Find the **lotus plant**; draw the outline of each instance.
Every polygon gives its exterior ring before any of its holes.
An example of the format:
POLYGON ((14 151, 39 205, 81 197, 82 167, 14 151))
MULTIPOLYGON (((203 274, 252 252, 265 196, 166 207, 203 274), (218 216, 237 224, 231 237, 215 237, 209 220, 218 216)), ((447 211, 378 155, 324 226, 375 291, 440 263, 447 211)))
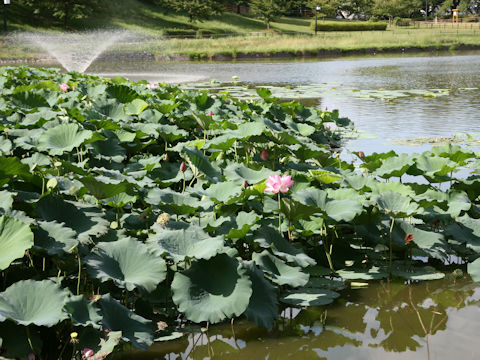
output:
POLYGON ((61 91, 65 92, 70 89, 70 86, 66 83, 64 82, 60 84, 59 87, 61 91))
POLYGON ((281 205, 280 193, 287 193, 292 185, 293 186, 294 182, 291 178, 291 175, 285 175, 285 174, 281 176, 277 174, 274 174, 269 176, 266 182, 266 187, 265 192, 276 194, 278 194, 279 216, 279 230, 281 233, 281 217, 280 213, 281 205))

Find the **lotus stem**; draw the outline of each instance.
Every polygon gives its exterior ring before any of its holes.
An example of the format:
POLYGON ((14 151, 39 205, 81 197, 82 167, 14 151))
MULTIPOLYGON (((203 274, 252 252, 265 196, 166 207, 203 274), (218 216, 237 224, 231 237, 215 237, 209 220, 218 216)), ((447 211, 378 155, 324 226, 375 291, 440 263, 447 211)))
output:
POLYGON ((394 219, 392 216, 392 219, 389 234, 389 275, 391 278, 392 270, 392 258, 393 254, 392 243, 392 235, 394 223, 394 219))
POLYGON ((282 232, 281 227, 281 199, 280 192, 278 192, 278 199, 279 213, 278 217, 279 221, 279 230, 280 234, 282 232))
POLYGON ((185 174, 183 171, 183 179, 182 194, 183 194, 185 190, 186 182, 185 174))
POLYGON ((79 252, 77 246, 77 250, 78 266, 78 271, 77 288, 77 295, 80 295, 80 291, 81 273, 81 260, 79 252))
POLYGON ((28 326, 26 326, 26 333, 28 342, 31 349, 34 354, 36 354, 36 352, 34 348, 33 344, 31 340, 31 335, 30 330, 28 326))

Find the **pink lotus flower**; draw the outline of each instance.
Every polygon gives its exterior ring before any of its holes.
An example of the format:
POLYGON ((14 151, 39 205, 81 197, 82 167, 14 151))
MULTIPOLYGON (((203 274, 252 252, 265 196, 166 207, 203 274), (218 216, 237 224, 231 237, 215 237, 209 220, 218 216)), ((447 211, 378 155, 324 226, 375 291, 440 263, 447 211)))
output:
POLYGON ((158 89, 159 87, 159 85, 155 83, 149 83, 148 85, 147 83, 147 88, 151 90, 154 89, 158 89))
POLYGON ((36 358, 35 354, 33 353, 29 353, 27 358, 29 359, 27 360, 35 360, 36 358))
POLYGON ((70 90, 70 86, 66 83, 64 82, 60 84, 59 87, 63 92, 66 92, 69 88, 70 90))
POLYGON ((359 151, 358 153, 358 157, 360 158, 364 158, 365 156, 364 152, 363 151, 359 151))
POLYGON ((269 156, 268 152, 267 152, 265 148, 261 153, 260 156, 261 159, 265 161, 268 160, 269 156))
POLYGON ((90 357, 92 357, 94 355, 94 351, 93 350, 88 348, 84 348, 82 352, 83 353, 83 357, 87 359, 90 357))
POLYGON ((291 175, 284 175, 280 176, 275 174, 276 175, 270 175, 267 180, 266 183, 267 187, 266 187, 265 191, 270 193, 274 193, 274 194, 279 192, 284 193, 288 192, 290 187, 295 183, 292 179, 291 181, 291 175))
POLYGON ((210 112, 206 115, 210 116, 213 116, 213 112, 210 112))

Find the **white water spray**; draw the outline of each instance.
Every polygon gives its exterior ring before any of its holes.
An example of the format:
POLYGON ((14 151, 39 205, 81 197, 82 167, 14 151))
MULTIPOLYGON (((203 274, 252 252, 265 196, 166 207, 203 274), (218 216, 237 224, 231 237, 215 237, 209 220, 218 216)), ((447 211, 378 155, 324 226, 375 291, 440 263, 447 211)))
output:
POLYGON ((68 71, 85 72, 92 63, 106 50, 115 43, 128 38, 132 35, 130 32, 122 30, 113 30, 107 31, 104 30, 100 31, 71 33, 23 33, 19 35, 20 39, 39 46, 49 53, 52 56, 68 71))

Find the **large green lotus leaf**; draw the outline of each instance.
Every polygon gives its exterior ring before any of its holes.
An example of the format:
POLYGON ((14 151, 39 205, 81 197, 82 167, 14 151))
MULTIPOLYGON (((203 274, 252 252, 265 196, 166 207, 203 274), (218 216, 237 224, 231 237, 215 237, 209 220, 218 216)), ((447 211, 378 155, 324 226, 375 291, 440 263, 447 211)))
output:
POLYGON ((89 272, 93 277, 99 279, 103 282, 112 279, 117 286, 124 288, 130 291, 138 287, 144 289, 149 292, 153 291, 159 283, 165 279, 166 275, 166 264, 164 260, 148 252, 146 245, 139 241, 129 238, 124 238, 120 240, 112 242, 104 242, 97 244, 85 261, 89 272))
POLYGON ((362 158, 363 164, 361 165, 362 167, 367 169, 371 172, 382 166, 385 159, 397 156, 397 154, 392 150, 387 153, 377 153, 375 152, 368 156, 366 156, 362 158))
POLYGON ((35 247, 37 247, 46 250, 49 255, 55 255, 60 256, 66 253, 70 253, 78 244, 77 233, 73 230, 55 221, 38 221, 38 227, 34 232, 35 247))
POLYGON ((184 138, 185 138, 189 135, 187 134, 189 133, 175 125, 159 124, 157 128, 157 131, 164 141, 168 143, 184 138))
POLYGON ((38 108, 38 111, 33 113, 26 114, 24 118, 21 123, 23 126, 28 127, 26 126, 36 125, 41 119, 46 120, 50 120, 55 119, 58 115, 62 114, 60 112, 54 111, 48 107, 49 108, 38 108))
POLYGON ((311 276, 308 283, 304 286, 307 288, 315 288, 330 289, 339 290, 345 288, 345 283, 342 281, 334 280, 322 277, 315 277, 311 276))
POLYGON ((410 167, 415 163, 413 156, 406 154, 401 154, 401 155, 385 159, 382 165, 373 172, 374 175, 379 176, 386 179, 393 177, 400 177, 405 174, 410 167))
POLYGON ((230 181, 240 180, 241 181, 246 181, 250 184, 254 184, 267 179, 269 175, 278 174, 278 172, 275 172, 267 168, 263 167, 259 170, 255 170, 247 167, 242 163, 232 163, 225 168, 224 173, 225 177, 230 181))
POLYGON ((344 175, 346 181, 352 188, 356 190, 360 190, 367 186, 373 179, 369 177, 361 175, 351 174, 347 174, 349 175, 344 175))
POLYGON ((124 306, 117 300, 112 298, 110 294, 103 295, 99 301, 102 309, 103 318, 102 321, 104 329, 108 329, 111 331, 121 331, 123 340, 132 342, 133 347, 143 350, 147 350, 150 345, 152 345, 154 336, 154 326, 152 322, 136 314, 124 306))
POLYGON ((467 215, 463 215, 456 220, 458 221, 447 226, 445 230, 446 235, 454 240, 459 243, 465 243, 468 248, 473 250, 476 252, 480 252, 480 221, 471 217, 467 215))
POLYGON ((316 265, 316 261, 307 255, 300 249, 294 246, 287 240, 275 229, 270 226, 263 226, 253 234, 253 240, 264 248, 271 248, 275 255, 287 261, 302 267, 312 266, 316 265))
POLYGON ((448 144, 437 146, 432 147, 430 151, 431 153, 441 157, 445 157, 448 158, 454 162, 458 163, 460 165, 464 165, 466 160, 475 157, 475 153, 471 150, 463 148, 458 145, 453 145, 449 143, 448 144))
POLYGON ((407 234, 412 234, 414 237, 413 242, 429 256, 435 258, 442 260, 446 260, 451 251, 446 242, 443 233, 440 233, 431 231, 427 231, 419 229, 405 221, 398 219, 395 224, 394 230, 392 234, 394 242, 398 245, 405 245, 404 239, 407 234))
POLYGON ((77 296, 73 296, 66 302, 65 306, 65 310, 71 315, 72 321, 74 325, 87 326, 91 326, 95 328, 100 328, 99 322, 103 319, 100 313, 100 310, 96 307, 94 302, 88 300, 82 295, 77 296))
POLYGON ((195 211, 200 207, 205 208, 204 206, 211 202, 200 201, 200 200, 188 194, 183 194, 172 190, 168 188, 166 189, 162 189, 154 188, 148 192, 147 197, 144 199, 147 203, 160 206, 166 209, 166 211, 175 213, 180 215, 189 214, 195 211))
POLYGON ((293 291, 289 291, 283 296, 279 299, 283 302, 291 305, 304 307, 311 306, 321 306, 329 304, 333 302, 335 298, 339 297, 341 295, 334 291, 325 289, 305 288, 293 291))
POLYGON ((472 280, 476 282, 480 282, 480 258, 478 258, 475 260, 467 264, 467 269, 468 273, 472 279, 472 280))
POLYGON ((216 255, 223 249, 224 243, 223 236, 211 237, 199 227, 195 225, 189 225, 189 227, 177 229, 160 229, 154 234, 150 234, 147 243, 149 250, 158 255, 166 254, 176 262, 184 261, 187 258, 208 259, 216 255))
POLYGON ((319 189, 313 188, 307 188, 307 189, 299 191, 293 193, 292 198, 297 201, 306 205, 314 207, 321 209, 325 209, 326 204, 327 200, 327 192, 319 189))
POLYGON ((221 234, 225 234, 227 238, 234 239, 239 239, 245 237, 252 228, 256 228, 258 226, 256 224, 259 219, 259 215, 254 211, 248 212, 241 211, 235 216, 230 217, 230 221, 224 223, 217 229, 217 233, 221 234))
POLYGON ((467 211, 471 209, 472 204, 466 193, 462 191, 456 191, 452 190, 448 192, 448 207, 447 211, 453 218, 457 218, 463 211, 467 211))
POLYGON ((228 133, 216 137, 206 142, 204 146, 205 149, 219 149, 225 151, 229 150, 234 144, 237 139, 229 132, 226 132, 228 133))
POLYGON ((45 98, 39 94, 29 91, 20 92, 12 95, 12 102, 19 107, 26 109, 31 109, 43 107, 49 107, 49 105, 45 98))
POLYGON ((195 147, 191 148, 184 148, 183 151, 187 157, 190 167, 197 170, 206 175, 209 181, 213 183, 221 182, 222 180, 220 172, 212 166, 212 164, 207 156, 206 156, 199 150, 195 147))
POLYGON ((357 216, 361 214, 363 210, 363 207, 361 203, 355 200, 329 200, 326 204, 324 210, 327 216, 331 218, 337 222, 349 222, 353 220, 357 216))
POLYGON ((323 184, 330 184, 340 180, 344 178, 342 176, 332 172, 323 170, 309 170, 309 172, 315 180, 316 180, 323 184))
POLYGON ((303 273, 301 268, 287 265, 285 262, 275 256, 272 255, 266 250, 261 253, 254 253, 252 256, 253 261, 258 265, 260 269, 270 276, 273 282, 279 285, 288 285, 294 287, 300 287, 306 285, 309 278, 309 274, 303 273))
POLYGON ((434 268, 430 266, 423 266, 419 267, 415 266, 408 267, 410 266, 403 264, 394 264, 392 268, 392 275, 397 276, 403 278, 407 280, 419 281, 430 280, 436 280, 444 278, 446 274, 439 272, 434 268))
POLYGON ((197 323, 205 321, 212 323, 217 323, 233 316, 239 316, 247 310, 252 292, 252 283, 246 271, 236 259, 224 254, 220 254, 210 259, 193 262, 190 268, 182 272, 176 272, 171 287, 173 293, 172 298, 178 309, 187 319, 197 323))
POLYGON ((38 149, 41 151, 46 151, 51 155, 61 155, 65 152, 69 152, 83 144, 83 142, 91 138, 93 133, 89 130, 80 130, 78 124, 62 124, 55 127, 53 127, 47 130, 40 136, 39 140, 38 149))
POLYGON ((150 178, 164 186, 168 186, 179 181, 183 181, 184 177, 186 181, 192 180, 193 174, 189 168, 185 173, 179 172, 180 163, 162 163, 160 168, 156 167, 149 174, 150 178))
POLYGON ((386 272, 378 267, 373 267, 369 269, 351 268, 337 271, 337 274, 341 277, 346 280, 355 280, 359 279, 366 280, 376 280, 385 278, 389 275, 386 272))
POLYGON ((379 208, 389 215, 396 218, 408 217, 416 213, 419 209, 417 204, 411 201, 411 199, 405 196, 395 192, 390 191, 380 195, 376 198, 379 208))
POLYGON ((92 205, 90 206, 82 203, 63 200, 62 198, 52 195, 48 195, 39 200, 37 204, 37 211, 41 218, 47 221, 52 221, 63 222, 68 227, 76 231, 78 236, 77 240, 84 244, 89 242, 91 236, 97 236, 107 232, 110 224, 110 222, 104 218, 104 214, 101 208, 92 205))
POLYGON ((118 194, 126 192, 130 194, 133 190, 133 186, 129 182, 125 181, 116 184, 110 183, 106 183, 98 180, 92 176, 85 176, 79 179, 85 186, 93 196, 99 200, 112 197, 118 194))
POLYGON ((49 280, 38 281, 30 280, 20 280, 9 287, 2 293, 0 293, 0 321, 7 319, 11 319, 21 325, 27 325, 32 324, 50 327, 67 318, 68 314, 62 310, 70 293, 67 289, 62 288, 60 283, 49 280))
POLYGON ((424 172, 426 176, 432 177, 439 176, 444 176, 446 175, 458 166, 458 164, 450 160, 450 159, 438 156, 433 156, 423 155, 416 159, 416 167, 420 170, 424 172))
POLYGON ((102 115, 115 120, 120 121, 128 119, 129 116, 124 113, 123 108, 123 104, 119 103, 112 99, 107 100, 98 100, 94 102, 94 107, 97 112, 94 116, 94 118, 98 118, 102 115))
POLYGON ((8 212, 12 209, 13 201, 13 197, 15 194, 8 191, 3 190, 1 191, 0 192, 0 213, 4 214, 4 213, 8 212))
POLYGON ((101 158, 109 160, 116 162, 122 162, 126 157, 126 151, 124 147, 120 144, 120 140, 119 140, 114 136, 112 136, 105 139, 105 138, 101 140, 92 142, 91 145, 95 152, 99 154, 101 158))
POLYGON ((30 170, 28 165, 22 163, 19 158, 15 157, 8 157, 0 156, 0 179, 6 178, 7 182, 14 178, 15 176, 26 177, 30 177, 30 170))
POLYGON ((137 98, 139 97, 138 93, 134 90, 126 85, 110 85, 106 90, 107 94, 114 98, 120 102, 125 104, 133 101, 137 98))
POLYGON ((415 193, 413 189, 408 185, 403 184, 399 182, 387 182, 369 181, 368 184, 372 191, 372 194, 377 194, 381 195, 387 192, 395 192, 404 196, 414 197, 415 193))
POLYGON ((99 350, 95 352, 94 360, 100 359, 104 359, 114 351, 115 347, 119 344, 121 339, 122 339, 122 331, 110 331, 109 333, 108 331, 107 339, 100 339, 99 348, 99 350))
POLYGON ((148 103, 141 99, 134 99, 134 100, 124 105, 124 110, 125 114, 130 115, 139 115, 148 107, 148 103))
POLYGON ((10 153, 12 149, 12 142, 8 139, 7 139, 2 136, 0 136, 0 154, 5 155, 10 153))
POLYGON ((281 203, 280 211, 285 215, 288 220, 293 221, 297 221, 308 217, 318 211, 316 209, 311 207, 303 204, 290 198, 281 198, 281 203))
POLYGON ((260 328, 272 328, 274 322, 278 315, 278 303, 276 289, 265 277, 262 271, 257 268, 253 262, 244 262, 243 265, 247 272, 252 282, 252 293, 247 310, 244 313, 248 320, 255 322, 260 328))
POLYGON ((243 188, 241 183, 232 181, 228 181, 226 182, 220 182, 212 185, 206 190, 202 193, 220 202, 224 203, 232 198, 236 197, 242 193, 243 188))
POLYGON ((33 239, 33 234, 28 225, 19 220, 4 215, 0 217, 0 270, 4 270, 9 267, 12 262, 16 259, 24 256, 26 250, 31 248, 34 244, 33 239))
POLYGON ((130 203, 134 203, 137 201, 137 197, 134 195, 130 195, 124 192, 122 192, 111 197, 104 199, 103 202, 112 207, 119 208, 121 208, 130 203))
POLYGON ((312 135, 315 131, 315 127, 312 126, 307 124, 301 123, 290 120, 285 122, 286 126, 300 135, 306 137, 312 135))

